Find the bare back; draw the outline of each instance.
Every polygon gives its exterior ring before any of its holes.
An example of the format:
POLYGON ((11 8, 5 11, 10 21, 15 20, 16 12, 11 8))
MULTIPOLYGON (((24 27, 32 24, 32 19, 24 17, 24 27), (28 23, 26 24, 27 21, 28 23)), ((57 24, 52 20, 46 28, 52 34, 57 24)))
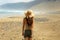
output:
MULTIPOLYGON (((24 30, 32 30, 33 27, 33 23, 32 24, 31 26, 28 26, 27 22, 26 17, 24 18, 24 21, 25 21, 24 30)), ((33 21, 32 22, 33 22, 33 21)))

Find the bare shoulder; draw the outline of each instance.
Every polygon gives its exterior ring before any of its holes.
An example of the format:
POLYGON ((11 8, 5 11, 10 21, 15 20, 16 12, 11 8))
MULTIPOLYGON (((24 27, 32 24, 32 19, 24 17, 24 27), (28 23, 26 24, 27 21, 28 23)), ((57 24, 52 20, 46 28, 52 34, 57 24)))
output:
POLYGON ((24 22, 26 19, 26 17, 24 17, 23 20, 24 22))

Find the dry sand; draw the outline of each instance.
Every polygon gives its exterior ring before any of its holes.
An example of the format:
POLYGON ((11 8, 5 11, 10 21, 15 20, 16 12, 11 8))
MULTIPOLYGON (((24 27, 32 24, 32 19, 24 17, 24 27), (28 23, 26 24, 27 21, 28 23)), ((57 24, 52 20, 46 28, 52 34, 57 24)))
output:
MULTIPOLYGON (((35 39, 35 40, 60 40, 60 14, 52 14, 52 15, 40 15, 40 16, 37 16, 34 18, 34 28, 33 28, 33 40, 35 39)), ((0 40, 22 40, 23 39, 23 36, 21 35, 22 34, 22 20, 24 19, 21 17, 19 18, 18 17, 15 18, 13 17, 13 18, 3 18, 3 19, 0 19, 0 40), (9 20, 7 21, 7 20, 9 20), (18 19, 17 18, 18 18, 18 19)))

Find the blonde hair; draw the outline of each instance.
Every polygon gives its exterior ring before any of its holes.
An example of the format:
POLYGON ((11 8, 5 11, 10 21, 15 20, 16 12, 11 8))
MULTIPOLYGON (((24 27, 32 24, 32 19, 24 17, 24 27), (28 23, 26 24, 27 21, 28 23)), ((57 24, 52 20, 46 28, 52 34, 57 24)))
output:
POLYGON ((25 12, 25 16, 28 16, 33 17, 34 15, 32 10, 28 10, 25 12))

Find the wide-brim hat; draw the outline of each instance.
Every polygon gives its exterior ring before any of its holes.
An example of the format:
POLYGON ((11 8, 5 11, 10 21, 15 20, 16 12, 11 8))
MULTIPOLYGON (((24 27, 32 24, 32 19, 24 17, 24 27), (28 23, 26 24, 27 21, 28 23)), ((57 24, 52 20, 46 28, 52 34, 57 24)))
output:
POLYGON ((33 11, 31 10, 27 10, 25 13, 26 16, 34 16, 33 11))

